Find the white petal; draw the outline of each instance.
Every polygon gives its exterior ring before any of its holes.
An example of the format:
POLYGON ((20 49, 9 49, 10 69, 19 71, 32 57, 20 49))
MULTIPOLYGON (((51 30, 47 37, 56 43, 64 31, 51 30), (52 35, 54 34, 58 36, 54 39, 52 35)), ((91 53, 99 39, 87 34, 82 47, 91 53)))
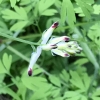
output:
POLYGON ((55 45, 46 44, 48 45, 43 45, 40 47, 44 50, 49 50, 57 48, 57 46, 55 45))
POLYGON ((40 46, 38 46, 36 52, 33 52, 31 57, 28 69, 29 72, 31 68, 32 69, 37 60, 41 53, 42 49, 40 46))
POLYGON ((61 51, 63 50, 53 49, 52 49, 51 52, 57 55, 64 57, 69 57, 70 55, 66 52, 61 51))
POLYGON ((67 36, 63 36, 59 37, 53 37, 49 40, 49 44, 55 44, 61 42, 62 41, 66 42, 64 41, 69 41, 70 38, 67 36))
POLYGON ((41 44, 46 44, 48 40, 52 34, 53 30, 58 26, 58 22, 54 22, 56 23, 53 23, 51 27, 42 35, 42 40, 41 44))

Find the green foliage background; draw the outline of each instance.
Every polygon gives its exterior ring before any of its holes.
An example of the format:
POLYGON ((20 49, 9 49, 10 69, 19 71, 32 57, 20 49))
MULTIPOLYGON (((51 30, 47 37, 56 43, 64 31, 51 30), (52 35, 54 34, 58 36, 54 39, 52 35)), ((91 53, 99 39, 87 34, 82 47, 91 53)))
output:
POLYGON ((100 0, 0 0, 0 93, 0 97, 4 98, 11 100, 100 100, 100 67, 99 69, 100 61, 100 0), (32 51, 31 45, 35 47, 40 44, 38 42, 42 35, 43 31, 51 26, 54 21, 59 21, 59 27, 54 31, 53 35, 60 36, 66 35, 71 37, 71 40, 77 40, 80 45, 83 49, 82 53, 68 58, 64 58, 57 56, 52 56, 49 51, 43 51, 40 57, 34 67, 33 72, 33 76, 29 77, 27 74, 27 69, 30 59, 32 51))

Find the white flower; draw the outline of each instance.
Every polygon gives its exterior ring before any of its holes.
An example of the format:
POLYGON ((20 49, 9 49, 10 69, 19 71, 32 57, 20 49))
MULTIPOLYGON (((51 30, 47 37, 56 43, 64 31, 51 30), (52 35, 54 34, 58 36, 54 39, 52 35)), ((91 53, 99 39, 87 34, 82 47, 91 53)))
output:
MULTIPOLYGON (((81 46, 80 48, 77 42, 75 41, 69 41, 70 38, 67 36, 63 36, 59 37, 55 37, 51 38, 47 44, 48 45, 45 47, 49 47, 45 49, 50 50, 51 49, 52 56, 53 55, 58 55, 64 57, 68 57, 77 53, 80 53, 82 50, 81 46), (51 44, 55 46, 55 48, 51 47, 50 48, 51 44), (67 43, 66 41, 67 39, 67 43)), ((45 50, 44 48, 43 50, 45 50)))
MULTIPOLYGON (((57 29, 58 23, 59 22, 54 22, 56 23, 53 23, 51 27, 43 33, 42 37, 42 41, 41 44, 42 46, 39 46, 37 48, 36 52, 33 52, 31 57, 28 69, 28 75, 31 76, 32 74, 32 69, 34 65, 39 57, 42 51, 43 46, 43 45, 45 45, 52 34, 53 31, 56 27, 57 29)), ((54 47, 53 44, 52 47, 54 47)), ((45 47, 46 48, 49 46, 45 47)))
POLYGON ((69 57, 71 55, 66 52, 67 51, 56 49, 52 49, 51 52, 53 56, 58 55, 64 57, 69 57))
POLYGON ((62 41, 67 42, 70 40, 70 37, 66 36, 56 37, 53 36, 49 41, 48 44, 56 44, 62 41))
POLYGON ((46 51, 57 48, 57 45, 56 45, 46 44, 48 45, 43 45, 41 46, 42 50, 48 50, 46 51))

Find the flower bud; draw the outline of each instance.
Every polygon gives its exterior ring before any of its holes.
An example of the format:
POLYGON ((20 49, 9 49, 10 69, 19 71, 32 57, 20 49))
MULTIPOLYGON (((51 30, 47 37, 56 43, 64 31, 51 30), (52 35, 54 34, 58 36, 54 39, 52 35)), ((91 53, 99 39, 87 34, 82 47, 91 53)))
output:
POLYGON ((49 50, 57 48, 57 46, 55 45, 46 44, 48 45, 43 45, 41 46, 42 50, 49 50))
POLYGON ((49 44, 56 44, 62 41, 65 42, 69 41, 71 39, 67 36, 63 36, 59 37, 53 37, 49 40, 49 44))
POLYGON ((64 57, 69 57, 70 55, 68 53, 58 49, 53 49, 50 51, 54 54, 64 57))

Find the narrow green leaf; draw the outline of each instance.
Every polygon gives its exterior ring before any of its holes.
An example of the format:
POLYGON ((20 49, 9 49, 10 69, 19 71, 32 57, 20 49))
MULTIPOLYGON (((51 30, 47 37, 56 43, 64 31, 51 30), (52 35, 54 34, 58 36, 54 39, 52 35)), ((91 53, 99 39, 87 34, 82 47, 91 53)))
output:
POLYGON ((22 19, 17 13, 11 10, 7 9, 6 9, 2 11, 2 17, 5 19, 22 19))
POLYGON ((15 6, 14 8, 17 14, 21 17, 22 17, 23 20, 27 20, 28 18, 27 14, 24 8, 22 7, 15 6))
POLYGON ((61 86, 61 82, 60 82, 59 78, 55 77, 57 76, 50 75, 49 78, 51 82, 55 85, 59 87, 61 86))
POLYGON ((0 0, 0 4, 1 4, 3 0, 0 0))
POLYGON ((84 90, 85 88, 85 87, 83 83, 82 79, 78 74, 78 73, 74 71, 70 71, 70 72, 72 79, 70 81, 72 84, 79 88, 84 90))
POLYGON ((13 25, 10 29, 12 31, 16 31, 20 30, 25 27, 28 22, 29 21, 19 21, 13 25))
POLYGON ((51 91, 53 97, 55 98, 60 96, 60 93, 61 89, 59 88, 55 88, 55 89, 51 91))
POLYGON ((61 8, 61 14, 60 12, 61 20, 62 24, 64 24, 66 20, 66 13, 67 15, 66 10, 66 2, 67 1, 63 0, 61 8))
POLYGON ((9 57, 7 53, 4 53, 3 58, 3 63, 8 72, 10 69, 12 60, 12 56, 10 54, 9 57))
POLYGON ((74 27, 74 22, 76 22, 76 19, 74 10, 73 6, 71 2, 71 0, 66 0, 67 8, 67 21, 72 28, 74 27))
POLYGON ((7 87, 0 89, 0 94, 4 93, 2 94, 8 94, 13 97, 13 98, 17 100, 21 100, 18 95, 19 94, 17 94, 9 88, 7 87))
POLYGON ((11 6, 12 7, 14 7, 16 3, 16 0, 10 0, 11 6))
POLYGON ((55 15, 53 14, 57 13, 57 10, 53 9, 49 9, 45 10, 45 11, 41 13, 41 15, 50 16, 55 15))
POLYGON ((93 94, 93 96, 96 96, 94 97, 99 96, 100 96, 100 88, 96 89, 96 90, 93 94))
POLYGON ((60 74, 60 76, 61 80, 65 81, 67 83, 69 80, 69 75, 65 69, 64 68, 60 74))
POLYGON ((86 74, 88 73, 84 73, 84 76, 82 77, 84 84, 84 85, 86 89, 87 91, 89 87, 91 82, 91 78, 86 74))
POLYGON ((71 97, 71 98, 76 96, 80 94, 79 93, 75 91, 67 91, 66 93, 65 91, 64 98, 67 97, 67 98, 71 97))
POLYGON ((42 89, 45 85, 46 87, 47 81, 45 78, 39 77, 22 77, 22 79, 21 79, 24 85, 28 88, 32 90, 37 90, 38 87, 38 89, 42 87, 42 89))
POLYGON ((100 97, 93 97, 92 100, 100 100, 100 97))
POLYGON ((89 99, 85 96, 81 96, 81 100, 87 100, 89 99))
POLYGON ((56 2, 54 1, 56 0, 40 0, 39 3, 39 14, 41 15, 42 12, 47 9, 56 2))
POLYGON ((92 7, 81 0, 75 0, 79 5, 81 8, 86 17, 90 19, 91 16, 90 13, 93 12, 93 8, 92 7))
POLYGON ((54 99, 52 100, 63 100, 63 97, 58 97, 54 99))
POLYGON ((16 6, 14 7, 15 11, 7 9, 3 10, 2 13, 2 17, 5 19, 12 19, 10 20, 14 19, 27 20, 28 20, 28 17, 26 12, 24 8, 22 7, 18 7, 16 6))
POLYGON ((40 99, 41 100, 41 99, 46 97, 44 92, 41 90, 39 90, 35 92, 34 93, 30 100, 36 100, 40 99))
POLYGON ((1 61, 0 59, 0 75, 2 73, 6 73, 6 70, 1 61))

